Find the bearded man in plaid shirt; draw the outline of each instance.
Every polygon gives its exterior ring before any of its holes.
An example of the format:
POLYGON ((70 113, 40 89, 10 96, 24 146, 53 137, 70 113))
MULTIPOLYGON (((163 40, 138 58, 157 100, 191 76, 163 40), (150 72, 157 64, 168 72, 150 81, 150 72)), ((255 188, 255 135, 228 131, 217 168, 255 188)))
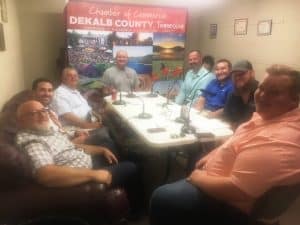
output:
POLYGON ((137 170, 135 164, 128 162, 120 162, 119 164, 117 159, 111 151, 105 147, 81 144, 75 144, 70 141, 67 134, 60 130, 52 130, 49 120, 49 114, 47 109, 38 101, 31 100, 20 105, 17 111, 17 122, 20 129, 16 137, 16 143, 20 150, 24 152, 28 157, 31 163, 33 176, 37 182, 45 186, 52 187, 62 187, 73 186, 88 182, 96 182, 105 184, 110 187, 119 186, 124 187, 128 195, 132 208, 137 204, 130 199, 136 199, 137 188, 141 188, 137 178, 137 170), (102 155, 108 162, 108 164, 103 162, 93 163, 92 158, 93 155, 102 155))

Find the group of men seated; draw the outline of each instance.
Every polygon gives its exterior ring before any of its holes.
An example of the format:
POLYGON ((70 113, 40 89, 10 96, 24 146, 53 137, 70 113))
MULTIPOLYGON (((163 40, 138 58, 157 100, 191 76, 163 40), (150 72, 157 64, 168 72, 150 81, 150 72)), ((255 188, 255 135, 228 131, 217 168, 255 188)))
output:
POLYGON ((258 82, 255 78, 255 75, 252 64, 247 60, 242 60, 233 65, 228 59, 221 59, 217 61, 214 70, 214 74, 211 70, 214 64, 214 60, 209 56, 203 57, 203 63, 201 53, 198 51, 191 51, 188 57, 190 68, 181 87, 180 91, 175 100, 179 104, 189 104, 204 115, 213 118, 220 118, 225 120, 231 124, 233 129, 236 129, 238 125, 250 119, 255 110, 254 93, 258 86, 258 82))
MULTIPOLYGON (((300 182, 300 112, 298 107, 300 92, 300 73, 288 66, 276 65, 267 68, 264 79, 259 85, 255 79, 252 64, 245 60, 238 62, 232 66, 230 61, 226 59, 218 60, 213 74, 203 63, 200 51, 191 51, 188 56, 190 68, 175 100, 179 104, 190 104, 196 109, 208 116, 224 118, 237 128, 233 136, 206 156, 198 160, 192 173, 185 179, 159 187, 153 192, 150 202, 150 223, 154 225, 199 224, 236 224, 246 224, 249 219, 248 215, 257 199, 274 186, 291 185, 300 182)), ((79 78, 76 69, 67 67, 63 70, 61 79, 62 83, 55 91, 52 82, 46 79, 39 79, 33 82, 34 99, 21 104, 17 111, 17 121, 20 129, 16 138, 16 144, 31 160, 33 177, 42 185, 53 187, 61 187, 77 185, 89 181, 104 183, 109 187, 120 186, 125 188, 133 211, 141 207, 139 200, 142 186, 139 181, 137 168, 133 162, 125 161, 118 161, 118 150, 107 129, 77 89, 79 78)), ((139 82, 135 71, 127 67, 128 53, 122 50, 116 54, 116 65, 106 71, 103 78, 104 83, 119 90, 131 91, 137 87, 139 82)))

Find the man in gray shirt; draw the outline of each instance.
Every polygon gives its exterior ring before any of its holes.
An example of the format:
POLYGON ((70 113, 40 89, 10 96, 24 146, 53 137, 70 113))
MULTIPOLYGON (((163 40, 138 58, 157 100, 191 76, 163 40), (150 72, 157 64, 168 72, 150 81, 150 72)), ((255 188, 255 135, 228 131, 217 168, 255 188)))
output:
POLYGON ((137 74, 135 70, 130 68, 127 66, 128 60, 128 53, 124 50, 119 50, 116 54, 116 64, 105 71, 102 78, 103 83, 118 90, 119 91, 130 92, 136 89, 139 85, 139 80, 137 74))

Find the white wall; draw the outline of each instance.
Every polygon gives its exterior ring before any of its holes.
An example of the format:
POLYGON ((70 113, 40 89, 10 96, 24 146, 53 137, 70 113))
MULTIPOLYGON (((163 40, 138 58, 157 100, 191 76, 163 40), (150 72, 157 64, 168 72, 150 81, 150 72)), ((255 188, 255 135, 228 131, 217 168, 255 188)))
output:
MULTIPOLYGON (((144 4, 150 4, 189 7, 189 18, 186 47, 187 51, 193 49, 199 49, 205 54, 211 54, 218 58, 226 57, 233 61, 243 58, 247 58, 252 61, 257 72, 257 77, 261 78, 265 67, 273 63, 284 63, 300 69, 300 53, 298 49, 300 45, 300 12, 300 0, 223 0, 223 4, 214 7, 199 5, 203 1, 195 0, 191 4, 191 0, 180 1, 168 0, 145 0, 141 1, 133 0, 109 0, 113 2, 144 4), (256 35, 256 22, 263 19, 273 19, 274 24, 271 36, 260 37, 256 35), (233 35, 233 24, 235 18, 249 18, 248 35, 239 37, 233 35), (218 23, 218 34, 217 39, 208 39, 210 23, 218 23)), ((37 77, 44 76, 57 79, 56 61, 61 47, 64 47, 63 9, 67 0, 7 0, 8 16, 8 23, 4 23, 4 30, 6 45, 6 51, 0 52, 0 65, 2 73, 0 85, 0 109, 8 98, 26 87, 30 87, 32 80, 37 77)), ((299 224, 299 216, 300 200, 294 206, 290 213, 285 215, 283 219, 285 225, 294 225, 299 224)), ((207 0, 203 2, 211 3, 217 0, 207 0)))
POLYGON ((234 62, 239 59, 248 59, 253 63, 256 70, 257 78, 261 79, 266 67, 274 63, 280 63, 290 65, 300 70, 300 51, 298 51, 300 44, 300 25, 299 27, 300 16, 299 12, 300 6, 300 1, 296 0, 259 0, 232 0, 227 2, 220 8, 208 11, 204 14, 201 23, 201 36, 199 40, 199 47, 205 53, 211 54, 217 58, 228 58, 234 62), (268 36, 257 36, 257 21, 266 19, 273 19, 272 35, 268 36), (234 18, 248 18, 248 31, 246 36, 234 36, 234 18), (217 39, 209 39, 209 26, 212 22, 218 24, 218 30, 217 39))
POLYGON ((25 83, 26 87, 30 87, 33 79, 43 76, 53 79, 58 79, 58 71, 56 65, 56 61, 59 55, 60 49, 64 47, 64 25, 63 12, 65 4, 66 4, 64 0, 18 0, 18 8, 20 21, 24 67, 25 83))
MULTIPOLYGON (((110 0, 110 2, 174 6, 187 7, 189 11, 187 33, 186 50, 199 49, 205 54, 211 54, 218 58, 227 57, 233 62, 244 57, 252 61, 257 72, 257 76, 260 80, 266 66, 274 63, 284 63, 300 69, 300 52, 298 52, 300 28, 298 22, 300 18, 298 11, 300 7, 300 0, 217 0, 203 1, 189 0, 174 2, 174 0, 146 0, 142 1, 128 0, 110 0), (262 19, 273 19, 273 30, 271 36, 256 36, 256 22, 262 19), (239 37, 233 35, 233 24, 235 18, 249 18, 248 35, 239 37), (218 23, 218 34, 217 39, 208 39, 210 23, 218 23), (222 2, 217 5, 213 5, 214 2, 222 2), (211 5, 202 5, 206 2, 211 5)), ((24 88, 24 79, 26 87, 30 87, 32 80, 40 76, 44 76, 58 80, 58 71, 56 67, 56 60, 59 55, 60 48, 64 47, 64 26, 63 11, 67 0, 7 0, 9 11, 9 23, 5 24, 5 32, 8 50, 4 52, 0 52, 1 62, 4 66, 11 65, 18 65, 17 67, 7 68, 10 75, 9 81, 1 82, 2 87, 5 83, 10 82, 14 84, 6 90, 8 86, 4 86, 6 94, 1 96, 0 107, 6 98, 24 88), (13 59, 11 63, 7 62, 13 59)))
POLYGON ((4 29, 4 34, 6 46, 6 51, 0 51, 0 66, 1 70, 0 95, 0 106, 2 106, 7 100, 9 98, 17 92, 23 89, 24 87, 23 65, 21 49, 20 31, 20 27, 16 7, 16 0, 7 1, 8 19, 8 23, 3 23, 4 29))

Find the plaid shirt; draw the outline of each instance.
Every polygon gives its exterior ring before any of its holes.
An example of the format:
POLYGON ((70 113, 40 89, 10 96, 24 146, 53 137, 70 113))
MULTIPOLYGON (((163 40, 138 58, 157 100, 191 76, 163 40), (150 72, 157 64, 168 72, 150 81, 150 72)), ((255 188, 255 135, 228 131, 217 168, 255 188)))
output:
POLYGON ((87 154, 81 149, 76 147, 68 138, 64 133, 57 131, 39 132, 28 130, 19 131, 16 137, 16 143, 19 148, 28 156, 31 162, 33 169, 33 174, 40 168, 47 165, 51 165, 64 166, 76 168, 92 168, 92 163, 91 156, 87 154))

